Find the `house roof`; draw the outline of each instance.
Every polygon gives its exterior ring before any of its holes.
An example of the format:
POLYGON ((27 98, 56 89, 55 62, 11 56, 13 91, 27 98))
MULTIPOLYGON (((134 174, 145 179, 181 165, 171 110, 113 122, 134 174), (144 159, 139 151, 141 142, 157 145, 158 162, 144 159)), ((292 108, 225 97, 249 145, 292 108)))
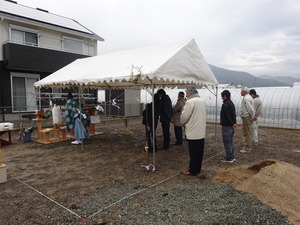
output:
POLYGON ((78 22, 72 19, 58 15, 50 13, 46 10, 38 9, 33 8, 19 4, 13 1, 0 0, 0 17, 24 22, 26 23, 35 24, 39 26, 46 27, 57 30, 60 30, 68 33, 72 33, 77 35, 87 37, 91 37, 95 39, 101 41, 105 40, 78 22))

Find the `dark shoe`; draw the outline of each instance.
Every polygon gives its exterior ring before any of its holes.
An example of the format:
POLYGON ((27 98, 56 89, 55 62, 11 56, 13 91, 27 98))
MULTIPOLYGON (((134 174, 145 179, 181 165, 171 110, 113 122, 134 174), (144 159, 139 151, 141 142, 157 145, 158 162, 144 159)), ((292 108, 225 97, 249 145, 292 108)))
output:
POLYGON ((169 148, 170 147, 166 147, 162 146, 157 149, 159 150, 168 150, 169 148))
POLYGON ((181 146, 182 144, 175 143, 171 145, 177 146, 181 146))
MULTIPOLYGON (((153 153, 153 150, 150 150, 147 152, 152 153, 153 153)), ((157 151, 158 150, 154 151, 157 152, 157 151)))
MULTIPOLYGON (((149 153, 153 153, 153 148, 151 146, 148 151, 149 153)), ((155 149, 155 152, 157 152, 158 148, 157 150, 157 146, 155 149)))

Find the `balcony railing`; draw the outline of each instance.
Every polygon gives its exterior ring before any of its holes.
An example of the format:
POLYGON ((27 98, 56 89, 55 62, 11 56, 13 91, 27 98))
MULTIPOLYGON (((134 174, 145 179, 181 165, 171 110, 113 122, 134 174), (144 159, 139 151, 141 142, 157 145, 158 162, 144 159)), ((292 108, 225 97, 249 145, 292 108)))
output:
POLYGON ((77 59, 89 57, 89 56, 81 54, 73 53, 59 50, 55 50, 47 48, 42 48, 39 46, 33 46, 22 44, 18 44, 10 42, 6 42, 3 46, 4 61, 4 65, 6 69, 11 70, 17 70, 39 72, 52 73, 65 66, 77 59))
MULTIPOLYGON (((33 47, 46 49, 51 50, 65 52, 71 53, 84 55, 83 51, 72 50, 70 49, 65 49, 61 47, 57 47, 53 46, 44 45, 28 42, 24 42, 12 41, 8 40, 3 43, 3 44, 10 43, 21 45, 33 47)), ((88 54, 88 56, 93 56, 93 54, 88 54)))

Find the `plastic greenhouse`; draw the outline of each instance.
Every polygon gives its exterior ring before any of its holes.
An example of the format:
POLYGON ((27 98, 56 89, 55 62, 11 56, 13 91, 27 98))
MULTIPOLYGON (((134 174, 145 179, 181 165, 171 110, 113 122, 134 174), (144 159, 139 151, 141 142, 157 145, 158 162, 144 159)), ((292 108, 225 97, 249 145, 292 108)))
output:
MULTIPOLYGON (((263 105, 262 114, 259 122, 260 126, 271 127, 283 128, 300 129, 300 87, 261 87, 255 89, 257 93, 260 97, 263 105)), ((215 89, 214 91, 207 89, 198 89, 200 96, 204 98, 207 106, 207 122, 215 122, 219 123, 220 120, 219 115, 222 103, 221 92, 227 88, 217 90, 217 99, 215 95, 215 89)), ((235 105, 237 114, 237 123, 241 124, 241 119, 239 115, 240 105, 242 98, 240 94, 240 89, 228 89, 231 93, 231 98, 235 105)), ((184 89, 165 89, 167 93, 170 97, 174 105, 177 100, 177 95, 179 91, 184 91, 184 89)), ((151 101, 146 93, 141 93, 141 101, 146 102, 151 101)))

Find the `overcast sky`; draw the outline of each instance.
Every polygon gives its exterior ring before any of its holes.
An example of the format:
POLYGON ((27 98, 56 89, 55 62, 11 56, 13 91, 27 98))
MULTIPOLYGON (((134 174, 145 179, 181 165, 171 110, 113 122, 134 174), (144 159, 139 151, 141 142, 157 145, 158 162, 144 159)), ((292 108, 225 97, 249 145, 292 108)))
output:
POLYGON ((98 54, 102 54, 122 50, 143 47, 164 42, 182 41, 194 38, 207 63, 223 68, 248 72, 257 76, 265 74, 300 77, 300 0, 165 0, 53 0, 16 0, 19 4, 46 9, 51 13, 65 16, 76 20, 100 36, 104 38, 106 42, 99 42, 99 49, 98 54))

